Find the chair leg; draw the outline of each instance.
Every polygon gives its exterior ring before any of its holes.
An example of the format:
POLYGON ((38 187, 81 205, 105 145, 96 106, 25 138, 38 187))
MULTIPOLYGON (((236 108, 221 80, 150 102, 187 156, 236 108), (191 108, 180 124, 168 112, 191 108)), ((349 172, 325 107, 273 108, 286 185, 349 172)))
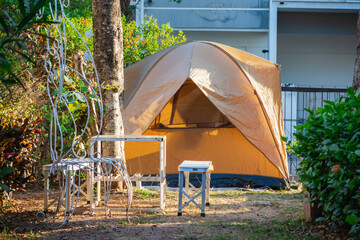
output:
MULTIPOLYGON (((97 205, 100 201, 101 197, 101 180, 99 179, 100 175, 98 175, 97 184, 97 205)), ((98 174, 100 171, 100 167, 98 163, 97 165, 97 170, 98 174)))
POLYGON ((47 212, 48 210, 48 206, 49 194, 48 190, 49 192, 49 171, 47 170, 43 170, 44 180, 44 212, 47 212))
POLYGON ((70 169, 67 169, 66 172, 66 192, 65 197, 66 205, 65 212, 68 212, 70 208, 71 198, 71 186, 72 180, 71 173, 70 169))
MULTIPOLYGON (((89 171, 89 186, 88 190, 90 203, 90 212, 88 213, 93 214, 94 210, 94 184, 93 186, 94 182, 94 171, 89 171)), ((95 166, 92 166, 92 170, 93 168, 95 166)))
POLYGON ((90 185, 91 181, 90 178, 91 178, 90 174, 90 170, 88 168, 86 171, 86 188, 87 188, 86 192, 87 204, 90 204, 91 192, 92 191, 91 188, 91 183, 90 185))

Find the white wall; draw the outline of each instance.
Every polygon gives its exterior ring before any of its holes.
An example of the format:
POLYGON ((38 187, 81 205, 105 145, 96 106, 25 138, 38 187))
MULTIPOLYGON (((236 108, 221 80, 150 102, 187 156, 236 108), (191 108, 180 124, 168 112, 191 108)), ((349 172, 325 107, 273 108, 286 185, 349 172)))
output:
POLYGON ((296 85, 318 87, 342 87, 351 86, 356 52, 356 37, 355 33, 356 27, 356 14, 350 13, 309 13, 279 12, 278 19, 278 55, 277 62, 281 65, 282 79, 282 83, 292 83, 296 85))
POLYGON ((234 47, 248 52, 263 58, 268 59, 268 53, 263 53, 262 50, 268 50, 268 32, 221 32, 199 31, 186 31, 185 34, 188 41, 196 41, 194 40, 203 41, 211 41, 216 42, 234 47))

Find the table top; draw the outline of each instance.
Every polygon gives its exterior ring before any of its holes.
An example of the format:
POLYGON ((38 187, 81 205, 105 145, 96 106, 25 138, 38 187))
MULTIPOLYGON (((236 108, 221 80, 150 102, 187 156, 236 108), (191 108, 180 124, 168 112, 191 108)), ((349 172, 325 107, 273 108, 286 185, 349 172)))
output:
POLYGON ((180 171, 199 172, 213 171, 214 169, 212 163, 212 161, 199 161, 185 160, 178 166, 178 170, 180 171))
POLYGON ((91 141, 96 141, 94 140, 103 141, 158 141, 162 142, 162 141, 166 140, 166 136, 154 135, 98 135, 100 136, 95 136, 91 137, 91 141))

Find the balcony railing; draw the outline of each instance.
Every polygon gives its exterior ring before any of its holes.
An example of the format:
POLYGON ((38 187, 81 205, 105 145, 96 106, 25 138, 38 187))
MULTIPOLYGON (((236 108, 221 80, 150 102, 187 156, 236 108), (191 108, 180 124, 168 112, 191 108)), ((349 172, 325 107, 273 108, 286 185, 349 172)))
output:
MULTIPOLYGON (((315 109, 324 105, 324 100, 332 101, 347 93, 347 88, 317 88, 295 87, 282 87, 282 98, 283 110, 285 133, 288 140, 294 143, 295 139, 294 134, 295 130, 294 128, 296 125, 303 124, 306 119, 309 115, 309 113, 303 109, 315 109)), ((296 175, 297 173, 296 169, 298 168, 300 161, 297 157, 293 155, 289 155, 288 157, 289 173, 292 175, 296 175)))

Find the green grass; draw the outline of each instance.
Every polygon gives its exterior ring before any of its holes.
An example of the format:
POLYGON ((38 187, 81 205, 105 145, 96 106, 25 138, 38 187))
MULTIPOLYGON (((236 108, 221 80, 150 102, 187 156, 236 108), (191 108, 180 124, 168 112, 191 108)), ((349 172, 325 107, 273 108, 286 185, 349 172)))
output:
POLYGON ((143 189, 139 190, 140 189, 134 189, 134 198, 137 199, 154 199, 160 197, 157 195, 159 195, 158 191, 151 190, 147 189, 143 189))
POLYGON ((230 222, 206 221, 202 223, 194 224, 193 228, 202 229, 207 234, 194 236, 186 236, 180 239, 214 239, 218 240, 227 239, 267 239, 265 240, 274 239, 278 240, 297 239, 314 240, 320 238, 310 234, 308 226, 300 219, 292 220, 294 219, 276 220, 266 220, 256 221, 253 219, 241 219, 230 222))
POLYGON ((197 239, 275 239, 279 240, 296 239, 318 239, 317 236, 308 235, 304 234, 306 227, 301 220, 294 220, 288 219, 286 220, 272 220, 274 221, 260 223, 252 221, 245 221, 241 223, 231 224, 227 223, 223 223, 222 227, 226 228, 230 228, 232 231, 228 233, 218 233, 210 234, 203 236, 197 239))

